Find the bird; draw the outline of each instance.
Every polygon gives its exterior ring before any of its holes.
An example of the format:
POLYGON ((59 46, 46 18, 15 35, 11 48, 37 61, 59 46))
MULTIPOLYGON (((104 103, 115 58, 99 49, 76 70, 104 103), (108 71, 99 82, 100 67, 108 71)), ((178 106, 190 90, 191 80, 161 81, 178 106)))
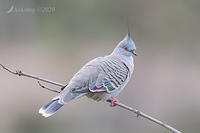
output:
POLYGON ((39 112, 43 117, 48 117, 52 115, 65 104, 69 103, 71 101, 85 96, 92 99, 96 101, 105 101, 110 100, 111 106, 115 106, 115 102, 119 102, 115 97, 124 89, 131 77, 133 73, 134 69, 134 56, 137 56, 136 51, 136 46, 134 42, 131 37, 129 30, 127 34, 123 40, 118 43, 118 44, 110 54, 106 56, 96 58, 90 61, 85 65, 73 76, 68 85, 66 85, 59 95, 55 97, 47 104, 40 108, 39 112))

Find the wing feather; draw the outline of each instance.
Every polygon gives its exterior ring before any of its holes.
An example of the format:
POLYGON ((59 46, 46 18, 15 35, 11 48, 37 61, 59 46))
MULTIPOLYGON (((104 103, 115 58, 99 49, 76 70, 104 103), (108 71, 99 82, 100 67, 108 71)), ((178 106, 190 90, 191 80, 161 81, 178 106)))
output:
POLYGON ((99 63, 99 74, 97 78, 95 83, 91 86, 89 88, 90 91, 93 92, 98 92, 107 91, 109 93, 115 90, 120 88, 120 87, 126 80, 128 76, 129 72, 129 70, 127 66, 121 61, 117 58, 104 58, 106 59, 102 61, 100 65, 99 63))

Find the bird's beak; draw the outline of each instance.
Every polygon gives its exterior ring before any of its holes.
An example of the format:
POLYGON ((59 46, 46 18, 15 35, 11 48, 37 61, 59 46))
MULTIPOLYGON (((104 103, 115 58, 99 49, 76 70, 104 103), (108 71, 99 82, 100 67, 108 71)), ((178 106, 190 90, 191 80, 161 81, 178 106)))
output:
POLYGON ((136 52, 135 51, 134 49, 133 52, 132 50, 133 55, 137 56, 136 52))

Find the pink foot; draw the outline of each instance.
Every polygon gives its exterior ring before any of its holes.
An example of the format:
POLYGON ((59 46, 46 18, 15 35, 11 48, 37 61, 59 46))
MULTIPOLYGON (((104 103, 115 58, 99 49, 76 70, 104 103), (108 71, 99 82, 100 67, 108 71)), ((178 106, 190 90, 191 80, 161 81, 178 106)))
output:
POLYGON ((111 99, 111 103, 110 106, 113 107, 117 105, 114 103, 119 101, 115 98, 111 97, 110 101, 111 99))

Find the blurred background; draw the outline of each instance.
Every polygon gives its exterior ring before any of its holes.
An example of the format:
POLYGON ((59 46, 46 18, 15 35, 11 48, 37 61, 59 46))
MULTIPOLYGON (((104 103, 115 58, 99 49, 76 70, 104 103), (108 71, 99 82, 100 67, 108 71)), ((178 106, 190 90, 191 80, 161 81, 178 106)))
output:
MULTIPOLYGON (((200 111, 200 43, 200 0, 133 0, 129 1, 123 0, 62 0, 58 1, 54 0, 0 0, 0 62, 13 70, 20 70, 66 84, 67 84, 74 74, 86 63, 95 57, 107 55, 112 52, 116 45, 123 39, 127 32, 127 15, 130 26, 130 30, 137 47, 137 57, 135 57, 135 68, 134 75, 125 89, 118 97, 121 102, 140 110, 163 121, 185 133, 199 133, 200 129, 200 119, 199 115, 200 111)), ((97 133, 119 133, 123 132, 146 133, 168 133, 169 131, 147 120, 140 118, 136 118, 134 114, 118 107, 110 108, 108 103, 97 102, 84 98, 74 101, 65 106, 54 115, 46 119, 38 114, 39 108, 51 100, 56 94, 45 90, 39 87, 36 81, 23 77, 17 77, 0 68, 0 107, 0 133, 70 133, 79 132, 86 133, 90 132, 97 133)), ((49 85, 52 88, 59 89, 58 87, 49 85)))

